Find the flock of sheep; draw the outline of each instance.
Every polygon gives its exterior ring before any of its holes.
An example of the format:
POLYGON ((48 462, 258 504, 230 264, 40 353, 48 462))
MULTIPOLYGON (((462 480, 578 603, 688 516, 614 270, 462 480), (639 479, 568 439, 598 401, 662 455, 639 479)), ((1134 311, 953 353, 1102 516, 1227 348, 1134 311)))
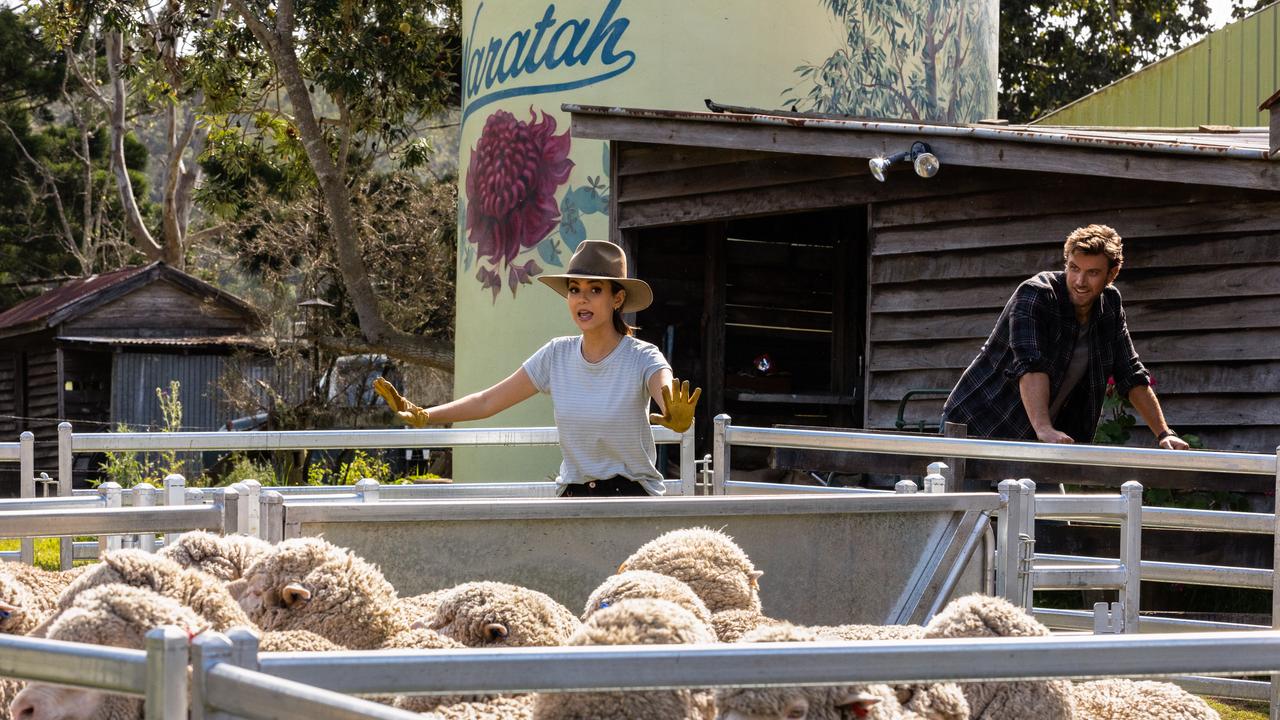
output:
MULTIPOLYGON (((761 607, 758 584, 761 574, 733 540, 720 531, 692 527, 663 534, 639 548, 591 594, 580 617, 542 592, 497 582, 474 582, 402 599, 375 565, 320 538, 301 538, 270 545, 255 538, 191 532, 154 554, 130 549, 106 553, 98 564, 59 573, 11 563, 0 564, 0 632, 139 649, 148 629, 174 624, 193 633, 247 626, 260 633, 262 651, 296 651, 714 643, 1048 635, 1046 627, 1003 599, 974 595, 954 601, 925 626, 855 625, 804 627, 769 618, 761 607)), ((1039 681, 664 691, 457 696, 419 695, 375 698, 433 719, 574 719, 753 720, 870 718, 874 720, 1067 719, 1115 720, 1219 718, 1205 702, 1171 684, 1113 679, 1093 682, 1039 681)), ((0 720, 132 720, 143 717, 141 700, 98 692, 0 679, 0 720)))

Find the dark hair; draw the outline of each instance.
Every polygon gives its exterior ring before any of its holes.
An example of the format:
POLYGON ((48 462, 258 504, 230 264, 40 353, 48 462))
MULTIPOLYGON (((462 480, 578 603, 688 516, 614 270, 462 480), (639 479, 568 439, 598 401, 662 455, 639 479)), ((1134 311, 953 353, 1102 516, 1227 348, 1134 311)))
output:
MULTIPOLYGON (((612 313, 612 321, 614 329, 621 335, 626 336, 630 336, 634 335, 634 328, 628 325, 623 319, 621 309, 615 308, 612 313)), ((625 288, 620 284, 614 281, 609 281, 614 295, 620 292, 625 293, 625 288)))

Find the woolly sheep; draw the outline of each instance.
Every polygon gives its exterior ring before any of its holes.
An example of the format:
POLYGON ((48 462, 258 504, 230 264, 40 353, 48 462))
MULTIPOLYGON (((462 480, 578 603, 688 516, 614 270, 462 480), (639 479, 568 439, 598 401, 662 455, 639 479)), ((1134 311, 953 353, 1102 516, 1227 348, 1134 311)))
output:
POLYGON ((748 633, 759 628, 779 624, 785 622, 767 616, 755 609, 738 608, 713 613, 711 617, 711 626, 719 641, 727 643, 737 642, 748 633))
MULTIPOLYGON (((722 718, 730 720, 842 720, 850 716, 878 720, 964 720, 969 717, 968 706, 962 691, 954 684, 943 683, 925 687, 902 686, 897 688, 882 684, 759 688, 732 688, 717 690, 717 702, 722 718)), ((746 634, 739 642, 804 642, 824 639, 813 629, 782 623, 776 623, 758 628, 746 634)))
POLYGON ((688 528, 668 532, 643 545, 621 564, 618 571, 645 570, 676 578, 686 583, 713 613, 734 609, 761 610, 757 581, 763 573, 755 569, 746 553, 725 533, 707 528, 688 528))
POLYGON ((378 649, 398 633, 408 630, 410 622, 398 609, 396 592, 377 567, 345 549, 318 538, 296 538, 281 542, 247 569, 243 577, 228 584, 227 589, 237 599, 250 620, 264 630, 309 630, 347 649, 378 649))
POLYGON ((51 616, 57 606, 57 599, 70 583, 83 572, 82 568, 59 572, 50 571, 20 563, 0 562, 0 633, 23 635, 30 633, 51 616))
POLYGON ((573 613, 545 594, 528 588, 497 582, 469 582, 442 592, 435 616, 427 623, 428 627, 469 647, 516 647, 551 646, 564 644, 580 625, 573 613))
MULTIPOLYGON (((962 685, 974 720, 1015 720, 1031 717, 1047 720, 1070 720, 1073 716, 1072 685, 1066 681, 1014 681, 1003 682, 966 683, 962 685)), ((925 626, 924 638, 1004 637, 1048 636, 1048 629, 1021 609, 1002 598, 974 594, 956 600, 949 604, 925 626)))
POLYGON ((585 622, 590 615, 623 599, 636 598, 664 599, 677 604, 694 614, 697 618, 710 626, 711 615, 706 606, 687 584, 672 577, 644 570, 629 570, 609 577, 590 594, 581 617, 585 622))
POLYGON ((226 582, 239 579, 257 559, 271 552, 271 545, 260 538, 244 535, 223 536, 205 531, 193 531, 182 534, 173 543, 162 548, 157 554, 173 560, 179 565, 199 570, 226 582))
MULTIPOLYGON (((121 584, 102 584, 78 593, 69 605, 48 626, 46 634, 50 639, 142 650, 146 631, 162 625, 176 625, 194 633, 204 628, 208 622, 194 611, 171 598, 162 596, 148 589, 121 584)), ((64 687, 32 683, 20 692, 8 708, 14 718, 36 717, 48 720, 134 720, 142 717, 142 700, 89 689, 64 687)))
POLYGON ((1076 720, 1220 720, 1219 714, 1200 698, 1171 683, 1117 679, 1108 679, 1074 684, 1072 691, 1076 720))
MULTIPOLYGON (((220 581, 197 570, 182 567, 172 560, 145 551, 130 549, 109 552, 103 555, 100 562, 90 566, 69 585, 58 600, 57 611, 62 612, 71 606, 79 594, 96 587, 116 583, 152 590, 161 595, 170 598, 191 609, 204 618, 212 629, 222 631, 238 626, 245 626, 253 624, 220 581)), ((45 630, 46 625, 32 632, 38 634, 45 630)))
MULTIPOLYGON (((714 694, 708 691, 682 690, 588 693, 540 693, 534 698, 533 720, 710 720, 715 717, 714 694)), ((566 644, 576 646, 605 645, 698 644, 714 642, 714 637, 706 625, 690 612, 676 604, 663 599, 626 599, 592 614, 566 644)))

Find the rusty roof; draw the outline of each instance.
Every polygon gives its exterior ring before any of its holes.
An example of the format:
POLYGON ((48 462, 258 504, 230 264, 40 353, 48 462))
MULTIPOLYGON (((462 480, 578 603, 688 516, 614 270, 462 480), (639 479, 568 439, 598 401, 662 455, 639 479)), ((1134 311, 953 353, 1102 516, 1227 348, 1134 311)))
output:
POLYGON ((708 101, 708 106, 721 111, 682 111, 566 104, 561 107, 564 111, 577 114, 660 120, 678 120, 730 124, 756 124, 858 131, 905 135, 968 138, 1002 142, 1041 144, 1150 153, 1241 159, 1274 162, 1280 159, 1270 154, 1268 128, 1169 128, 1087 128, 976 123, 960 125, 862 118, 726 106, 708 101))
POLYGON ((263 337, 237 334, 232 335, 172 337, 128 337, 106 336, 57 336, 57 340, 64 343, 77 344, 166 348, 221 347, 264 348, 270 344, 270 340, 263 337))
POLYGON ((146 265, 73 279, 56 288, 17 304, 0 314, 0 328, 15 327, 34 323, 70 306, 100 291, 137 276, 150 269, 153 265, 146 265))
POLYGON ((241 311, 248 317, 257 317, 252 308, 236 297, 179 270, 158 261, 146 265, 73 279, 51 290, 13 306, 0 314, 0 330, 6 335, 20 334, 49 327, 94 308, 111 296, 108 291, 131 285, 141 286, 162 277, 194 293, 213 297, 241 311))

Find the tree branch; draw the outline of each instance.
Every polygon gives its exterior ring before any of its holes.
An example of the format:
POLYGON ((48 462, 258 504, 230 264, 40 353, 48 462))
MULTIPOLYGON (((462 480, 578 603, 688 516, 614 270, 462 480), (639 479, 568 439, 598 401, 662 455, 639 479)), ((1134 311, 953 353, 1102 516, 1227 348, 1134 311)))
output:
POLYGON ((106 36, 107 62, 114 95, 111 110, 111 161, 116 177, 126 229, 141 251, 152 261, 164 259, 163 248, 157 243, 144 224, 129 178, 124 149, 126 94, 124 79, 121 72, 123 37, 119 31, 107 31, 106 36))

